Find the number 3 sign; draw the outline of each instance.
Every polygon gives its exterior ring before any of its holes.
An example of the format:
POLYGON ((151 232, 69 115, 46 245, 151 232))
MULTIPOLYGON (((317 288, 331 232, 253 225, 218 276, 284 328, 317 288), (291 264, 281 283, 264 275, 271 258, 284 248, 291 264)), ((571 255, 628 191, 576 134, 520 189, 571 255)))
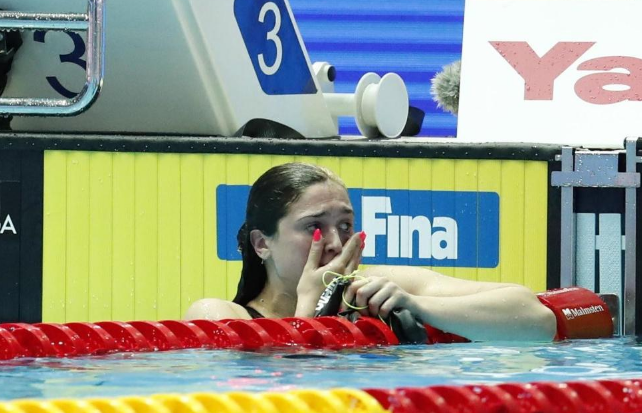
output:
POLYGON ((236 20, 262 90, 269 95, 308 94, 313 94, 317 92, 309 67, 303 52, 294 26, 284 1, 280 0, 259 1, 253 0, 236 0, 234 6, 234 12, 236 20))
MULTIPOLYGON (((74 48, 72 52, 68 54, 60 55, 60 62, 74 64, 80 67, 84 70, 86 70, 86 61, 82 59, 86 51, 86 46, 83 39, 79 34, 72 32, 64 32, 73 40, 74 48)), ((53 76, 47 76, 47 80, 51 87, 62 96, 70 99, 76 97, 78 93, 69 90, 61 84, 57 77, 53 76)), ((44 31, 34 31, 34 41, 41 43, 45 43, 45 37, 48 32, 44 31)))

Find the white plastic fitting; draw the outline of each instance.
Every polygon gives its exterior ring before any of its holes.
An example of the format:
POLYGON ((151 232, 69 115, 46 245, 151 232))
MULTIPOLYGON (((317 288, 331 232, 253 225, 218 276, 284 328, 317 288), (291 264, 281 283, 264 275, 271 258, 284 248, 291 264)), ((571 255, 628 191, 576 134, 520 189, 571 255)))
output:
POLYGON ((408 93, 403 80, 400 76, 394 73, 389 73, 381 77, 374 73, 367 73, 360 79, 354 94, 334 93, 325 93, 324 97, 329 110, 333 117, 346 116, 351 116, 355 117, 358 128, 362 135, 369 138, 373 138, 381 136, 392 138, 399 137, 406 124, 409 110, 409 102, 408 93))
POLYGON ((334 82, 336 75, 336 69, 330 63, 326 62, 315 62, 312 66, 316 78, 321 90, 324 94, 329 93, 334 93, 334 82))

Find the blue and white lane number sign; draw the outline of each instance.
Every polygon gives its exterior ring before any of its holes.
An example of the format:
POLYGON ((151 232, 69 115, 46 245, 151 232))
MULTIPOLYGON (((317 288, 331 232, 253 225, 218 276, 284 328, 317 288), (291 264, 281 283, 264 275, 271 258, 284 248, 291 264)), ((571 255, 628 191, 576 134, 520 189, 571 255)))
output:
POLYGON ((235 0, 234 7, 234 14, 256 74, 262 89, 266 94, 273 95, 315 94, 317 90, 290 16, 284 0, 235 0))
MULTIPOLYGON (((417 265, 421 266, 452 267, 495 268, 499 262, 499 195, 494 192, 444 191, 364 189, 355 188, 348 190, 355 214, 355 231, 364 230, 368 236, 362 262, 368 264, 417 265)), ((219 185, 216 190, 217 208, 217 253, 220 260, 241 260, 241 255, 237 250, 236 235, 244 219, 244 208, 238 207, 247 203, 250 187, 246 185, 219 185)))

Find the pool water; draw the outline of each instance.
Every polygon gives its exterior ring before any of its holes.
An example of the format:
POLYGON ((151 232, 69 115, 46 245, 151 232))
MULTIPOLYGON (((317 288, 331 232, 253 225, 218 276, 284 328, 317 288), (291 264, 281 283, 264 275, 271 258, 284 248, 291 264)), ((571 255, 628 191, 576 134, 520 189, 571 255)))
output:
POLYGON ((298 388, 323 389, 341 387, 364 388, 389 388, 452 384, 551 381, 610 378, 615 379, 642 378, 642 342, 628 337, 604 340, 582 340, 552 343, 471 343, 424 346, 403 346, 335 351, 300 349, 278 349, 256 352, 200 349, 149 353, 124 353, 101 356, 55 359, 22 359, 0 362, 0 400, 25 398, 37 399, 101 397, 166 393, 221 392, 234 391, 283 391, 298 388))

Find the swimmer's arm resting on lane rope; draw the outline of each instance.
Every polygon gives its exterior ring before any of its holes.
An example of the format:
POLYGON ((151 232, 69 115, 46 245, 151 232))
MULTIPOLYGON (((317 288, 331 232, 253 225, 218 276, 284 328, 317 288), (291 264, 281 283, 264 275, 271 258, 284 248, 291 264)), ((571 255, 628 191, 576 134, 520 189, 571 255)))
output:
MULTIPOLYGON (((346 291, 345 297, 349 303, 357 290, 356 306, 370 305, 370 301, 377 301, 375 292, 367 301, 358 297, 362 286, 369 284, 375 289, 392 291, 394 285, 398 286, 397 291, 386 293, 392 298, 409 310, 424 323, 444 331, 462 336, 474 341, 481 340, 504 340, 549 341, 553 339, 556 333, 556 319, 554 313, 539 302, 535 294, 528 288, 515 284, 469 281, 446 276, 430 270, 418 267, 383 266, 365 268, 360 274, 372 280, 369 281, 356 281, 346 291), (385 280, 392 282, 387 286, 385 280)), ((362 310, 363 314, 380 310, 378 305, 387 312, 393 308, 384 308, 386 304, 374 303, 374 309, 362 310)))
MULTIPOLYGON (((359 274, 375 281, 367 283, 377 288, 378 281, 390 281, 401 289, 404 296, 403 307, 407 308, 423 322, 441 330, 474 340, 552 340, 556 330, 555 317, 551 311, 542 305, 528 288, 519 285, 498 283, 476 282, 452 278, 426 269, 415 267, 398 267, 378 266, 366 268, 359 274)), ((242 306, 226 300, 211 298, 204 298, 191 305, 184 319, 209 319, 213 320, 230 319, 252 319, 242 306)), ((360 281, 356 281, 346 291, 345 298, 350 302, 353 288, 364 284, 360 281)))

